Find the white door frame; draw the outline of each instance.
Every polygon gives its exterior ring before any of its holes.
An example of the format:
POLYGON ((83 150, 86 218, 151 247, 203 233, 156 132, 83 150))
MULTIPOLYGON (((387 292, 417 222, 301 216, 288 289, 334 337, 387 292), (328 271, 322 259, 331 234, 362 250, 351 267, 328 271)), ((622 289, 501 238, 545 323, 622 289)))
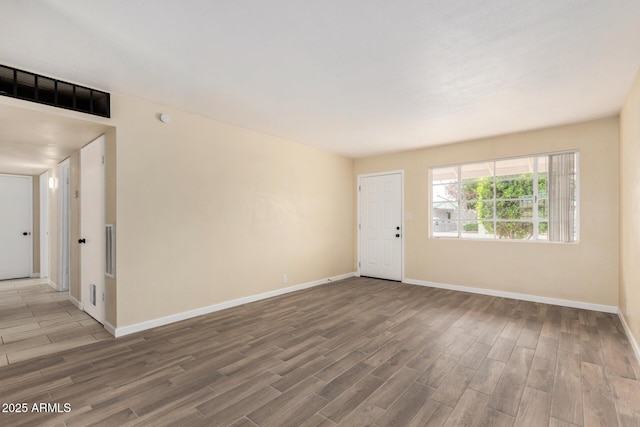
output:
POLYGON ((47 278, 49 275, 49 196, 49 171, 46 171, 39 176, 40 206, 40 278, 47 278))
POLYGON ((58 206, 59 218, 59 266, 58 291, 68 291, 70 286, 70 219, 70 160, 67 158, 58 164, 58 192, 59 202, 58 206))
POLYGON ((361 174, 357 175, 357 185, 356 189, 357 197, 357 218, 356 222, 357 236, 357 269, 356 276, 360 277, 361 265, 361 226, 360 222, 361 214, 361 182, 362 178, 399 174, 401 178, 401 231, 400 235, 401 243, 401 282, 404 282, 405 276, 405 224, 404 203, 405 199, 404 194, 404 170, 393 170, 384 172, 361 174))

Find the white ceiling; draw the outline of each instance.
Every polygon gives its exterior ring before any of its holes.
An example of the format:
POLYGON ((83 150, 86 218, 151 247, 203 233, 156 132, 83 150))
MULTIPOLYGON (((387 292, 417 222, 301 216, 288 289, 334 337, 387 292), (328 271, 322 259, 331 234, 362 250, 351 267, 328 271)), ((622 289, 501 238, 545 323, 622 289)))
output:
POLYGON ((94 123, 6 105, 0 105, 0 173, 31 175, 38 175, 49 169, 54 168, 61 161, 100 135, 106 132, 109 126, 94 123))
POLYGON ((154 0, 3 0, 0 4, 0 62, 61 79, 151 101, 353 157, 416 148, 615 115, 619 112, 640 64, 640 0, 409 0, 235 1, 193 0, 184 1, 154 0))

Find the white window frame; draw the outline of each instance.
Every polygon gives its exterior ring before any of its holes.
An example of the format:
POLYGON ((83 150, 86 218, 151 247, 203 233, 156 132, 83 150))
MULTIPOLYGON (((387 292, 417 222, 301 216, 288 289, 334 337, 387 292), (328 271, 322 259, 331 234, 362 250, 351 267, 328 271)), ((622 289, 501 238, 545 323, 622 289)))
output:
MULTIPOLYGON (((450 239, 470 241, 476 240, 483 241, 552 243, 571 244, 578 244, 580 240, 580 172, 579 149, 541 153, 458 163, 433 166, 429 167, 429 238, 438 239, 450 239), (549 218, 539 218, 538 161, 540 157, 558 154, 575 154, 575 204, 575 240, 571 242, 556 242, 545 239, 539 239, 539 223, 549 223, 549 218), (493 187, 494 193, 492 201, 494 208, 493 224, 496 231, 498 222, 533 222, 533 234, 531 239, 499 239, 494 230, 494 236, 485 238, 466 238, 462 235, 463 221, 460 217, 459 209, 462 186, 462 167, 466 165, 493 163, 493 187), (511 219, 502 221, 497 219, 497 202, 514 200, 518 201, 530 199, 497 199, 497 192, 495 166, 496 162, 513 160, 533 157, 534 162, 533 169, 533 196, 531 200, 533 204, 533 214, 531 220, 511 219), (456 168, 457 181, 458 205, 457 232, 458 236, 434 236, 434 224, 435 220, 433 209, 434 202, 433 179, 433 169, 456 168)), ((544 200, 549 200, 548 195, 544 200)))

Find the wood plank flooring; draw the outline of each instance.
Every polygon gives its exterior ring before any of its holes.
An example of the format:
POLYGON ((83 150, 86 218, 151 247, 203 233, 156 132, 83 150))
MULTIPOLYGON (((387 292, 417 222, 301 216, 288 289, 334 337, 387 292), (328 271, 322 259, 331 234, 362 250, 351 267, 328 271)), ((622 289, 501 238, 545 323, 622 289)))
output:
POLYGON ((0 367, 0 396, 3 403, 27 403, 28 413, 0 414, 0 425, 104 426, 301 426, 368 425, 391 426, 635 426, 640 425, 640 369, 616 315, 408 285, 372 279, 352 278, 135 334, 0 367), (60 404, 60 411, 31 412, 33 403, 60 404), (65 402, 72 410, 64 412, 65 402))
POLYGON ((79 310, 69 301, 67 292, 58 292, 40 279, 0 280, 0 366, 27 360, 46 354, 50 354, 111 338, 110 334, 96 321, 85 313, 79 310))

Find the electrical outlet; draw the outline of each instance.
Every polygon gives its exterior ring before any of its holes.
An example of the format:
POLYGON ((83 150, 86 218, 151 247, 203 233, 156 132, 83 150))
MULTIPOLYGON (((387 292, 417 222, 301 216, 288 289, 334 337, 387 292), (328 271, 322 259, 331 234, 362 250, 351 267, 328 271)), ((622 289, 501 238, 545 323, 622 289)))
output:
POLYGON ((282 284, 286 284, 288 281, 288 277, 285 273, 282 277, 282 284))

